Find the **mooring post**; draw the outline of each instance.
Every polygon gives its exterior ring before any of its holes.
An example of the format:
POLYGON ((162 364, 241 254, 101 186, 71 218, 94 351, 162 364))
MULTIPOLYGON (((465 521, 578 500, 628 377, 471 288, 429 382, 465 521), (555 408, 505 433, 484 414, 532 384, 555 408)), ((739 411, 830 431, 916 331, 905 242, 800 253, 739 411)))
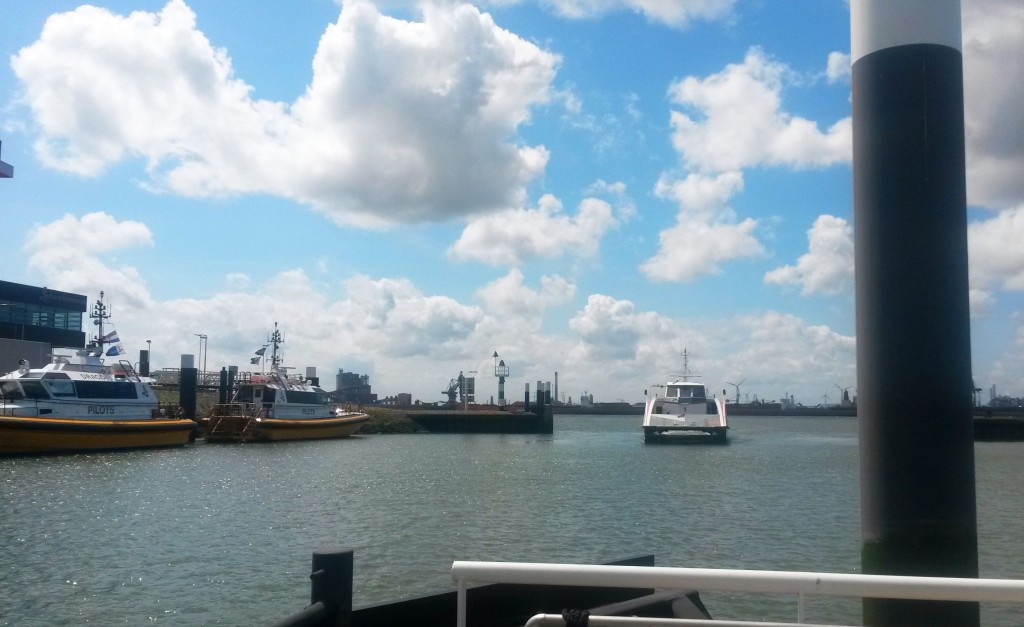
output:
MULTIPOLYGON (((851 0, 853 156, 856 274, 856 319, 862 527, 862 563, 863 573, 963 577, 978 577, 973 425, 972 420, 962 62, 959 0, 851 0)), ((979 625, 979 609, 976 603, 864 599, 863 614, 866 625, 979 625)))
POLYGON ((179 406, 184 417, 197 421, 197 392, 198 370, 193 367, 194 355, 183 354, 181 357, 181 365, 179 373, 179 406))
POLYGON ((218 402, 225 405, 228 401, 228 370, 223 366, 219 374, 218 397, 218 402))
POLYGON ((329 548, 314 552, 312 556, 311 591, 310 604, 322 602, 329 608, 331 618, 324 624, 336 627, 349 627, 352 623, 353 561, 353 550, 348 548, 329 548))
POLYGON ((228 375, 226 400, 224 401, 227 403, 231 402, 234 395, 234 390, 237 379, 238 367, 233 365, 228 367, 228 375))

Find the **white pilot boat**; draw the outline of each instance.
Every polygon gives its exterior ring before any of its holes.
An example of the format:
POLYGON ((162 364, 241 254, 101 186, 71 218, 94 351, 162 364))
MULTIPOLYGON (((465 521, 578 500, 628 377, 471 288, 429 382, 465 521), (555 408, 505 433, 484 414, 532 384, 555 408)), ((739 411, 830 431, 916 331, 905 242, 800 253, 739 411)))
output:
POLYGON ((335 409, 328 393, 311 380, 290 375, 282 365, 278 350, 283 341, 276 324, 270 339, 272 349, 270 373, 264 374, 251 374, 239 383, 230 403, 214 406, 205 421, 205 439, 210 442, 280 441, 347 437, 355 433, 369 418, 368 414, 335 409))
POLYGON ((723 399, 708 396, 705 384, 692 380, 697 377, 688 371, 688 353, 684 350, 684 366, 682 374, 665 384, 651 387, 665 390, 663 393, 656 390, 647 397, 643 422, 644 443, 727 443, 727 428, 726 405, 723 399))
POLYGON ((174 417, 174 411, 162 412, 149 378, 139 376, 128 361, 120 360, 115 364, 106 364, 104 358, 104 344, 114 341, 103 335, 102 321, 106 316, 101 297, 97 304, 99 335, 73 356, 53 355, 51 363, 35 369, 23 359, 17 369, 0 377, 0 454, 61 453, 184 445, 195 439, 195 421, 174 417))

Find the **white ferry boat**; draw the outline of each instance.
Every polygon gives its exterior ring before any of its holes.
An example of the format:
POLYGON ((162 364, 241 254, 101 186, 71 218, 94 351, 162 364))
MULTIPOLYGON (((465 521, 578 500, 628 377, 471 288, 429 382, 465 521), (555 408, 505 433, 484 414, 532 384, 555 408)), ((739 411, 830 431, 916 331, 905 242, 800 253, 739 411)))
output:
POLYGON ((355 433, 370 417, 366 414, 335 409, 328 393, 310 380, 290 375, 282 365, 278 350, 283 340, 276 324, 270 339, 272 349, 270 373, 264 374, 251 373, 238 385, 230 403, 213 407, 205 423, 205 439, 209 442, 276 441, 348 437, 355 433))
POLYGON ((161 411, 150 378, 139 376, 128 361, 120 360, 115 364, 105 364, 104 344, 118 342, 104 335, 102 321, 107 317, 101 294, 93 316, 98 317, 99 333, 95 339, 73 356, 53 355, 51 363, 34 369, 25 359, 21 361, 19 368, 0 377, 0 454, 60 453, 183 445, 195 439, 196 422, 188 419, 177 418, 173 409, 161 411))
POLYGON ((644 443, 727 443, 727 430, 726 405, 723 399, 708 395, 705 384, 692 380, 697 377, 688 370, 688 353, 684 350, 684 367, 682 373, 666 384, 652 386, 653 393, 647 394, 643 423, 644 443), (663 394, 653 388, 664 389, 663 394))

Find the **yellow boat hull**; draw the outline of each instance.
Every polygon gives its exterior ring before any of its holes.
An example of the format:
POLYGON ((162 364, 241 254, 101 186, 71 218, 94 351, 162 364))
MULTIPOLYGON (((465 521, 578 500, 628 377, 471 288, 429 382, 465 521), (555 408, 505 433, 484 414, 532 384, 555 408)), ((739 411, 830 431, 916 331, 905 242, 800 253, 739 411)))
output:
POLYGON ((0 420, 0 455, 17 454, 63 453, 159 447, 182 446, 194 440, 196 424, 186 419, 102 420, 66 419, 31 417, 14 417, 2 416, 0 420))
POLYGON ((298 419, 262 419, 255 424, 254 437, 255 441, 280 441, 314 439, 324 439, 346 437, 351 435, 358 431, 361 426, 369 420, 369 416, 364 413, 334 418, 306 420, 298 419))

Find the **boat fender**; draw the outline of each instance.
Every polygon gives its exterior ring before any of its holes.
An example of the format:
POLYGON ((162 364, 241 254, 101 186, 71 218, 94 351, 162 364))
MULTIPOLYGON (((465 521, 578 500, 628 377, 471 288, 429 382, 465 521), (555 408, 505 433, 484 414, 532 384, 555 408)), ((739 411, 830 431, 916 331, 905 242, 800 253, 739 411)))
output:
POLYGON ((588 610, 568 609, 562 609, 562 618, 565 623, 566 627, 587 627, 589 623, 589 618, 590 614, 588 610))

